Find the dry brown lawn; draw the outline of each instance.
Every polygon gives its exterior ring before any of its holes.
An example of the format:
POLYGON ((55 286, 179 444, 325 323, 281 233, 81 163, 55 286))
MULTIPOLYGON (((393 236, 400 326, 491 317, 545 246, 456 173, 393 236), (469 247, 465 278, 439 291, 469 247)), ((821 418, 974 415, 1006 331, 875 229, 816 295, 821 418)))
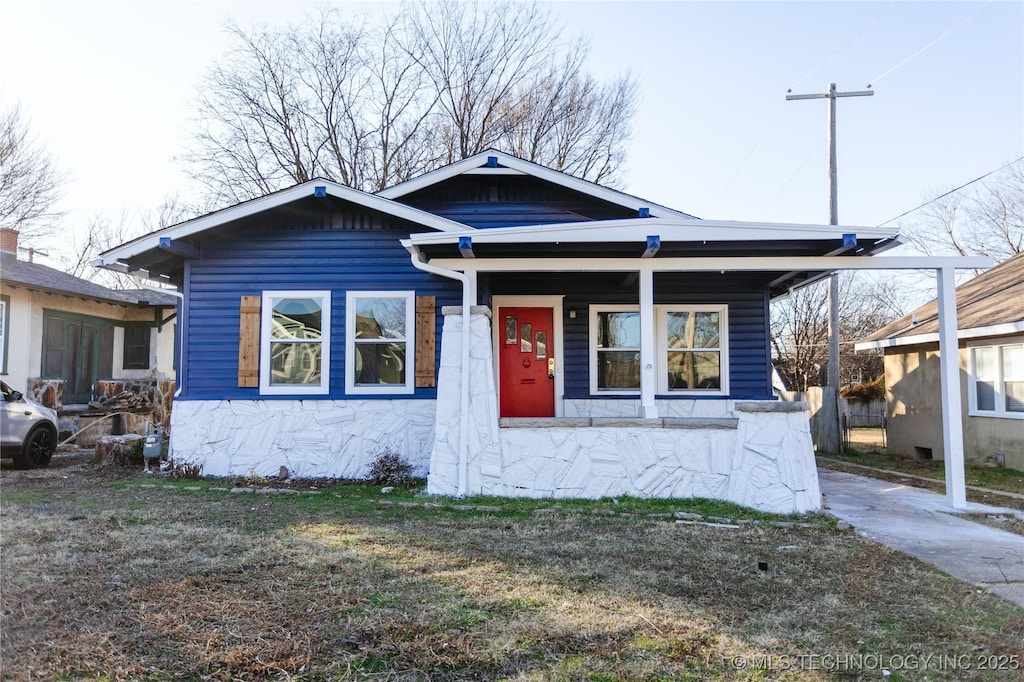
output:
POLYGON ((790 529, 734 508, 730 517, 763 520, 735 528, 678 524, 671 518, 645 514, 699 508, 688 502, 468 502, 500 507, 502 511, 457 509, 467 504, 401 493, 381 504, 378 489, 347 486, 297 494, 231 494, 218 482, 153 480, 132 472, 95 469, 79 460, 58 458, 48 471, 0 471, 2 614, 0 661, 2 680, 68 679, 323 680, 507 680, 1021 679, 1024 610, 815 516, 790 529))

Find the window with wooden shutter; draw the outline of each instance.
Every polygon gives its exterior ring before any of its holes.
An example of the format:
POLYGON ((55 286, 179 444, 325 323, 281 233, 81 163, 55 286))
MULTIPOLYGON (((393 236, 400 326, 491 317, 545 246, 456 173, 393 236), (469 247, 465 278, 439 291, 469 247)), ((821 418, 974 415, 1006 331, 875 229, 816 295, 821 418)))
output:
POLYGON ((417 388, 431 388, 436 386, 435 358, 436 314, 436 304, 434 296, 416 296, 416 315, 415 384, 417 388))
POLYGON ((240 330, 238 372, 238 387, 259 387, 260 330, 261 296, 242 296, 240 307, 240 330))

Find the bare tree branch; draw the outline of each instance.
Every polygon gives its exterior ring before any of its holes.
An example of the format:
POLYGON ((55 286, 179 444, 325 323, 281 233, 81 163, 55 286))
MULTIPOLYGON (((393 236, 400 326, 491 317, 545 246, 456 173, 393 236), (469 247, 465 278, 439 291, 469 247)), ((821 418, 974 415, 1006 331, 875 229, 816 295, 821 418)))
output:
POLYGON ((18 230, 23 240, 49 236, 57 231, 60 219, 66 214, 57 207, 62 194, 62 184, 66 177, 47 153, 29 134, 29 121, 23 117, 20 106, 15 106, 0 115, 0 227, 18 230))
POLYGON ((446 0, 438 3, 415 2, 401 6, 400 14, 380 22, 347 15, 330 7, 300 26, 279 30, 228 26, 236 47, 207 74, 197 109, 199 120, 187 164, 217 203, 237 202, 320 176, 371 192, 493 146, 586 179, 611 184, 618 182, 636 103, 636 85, 629 75, 604 86, 582 70, 588 48, 582 38, 564 47, 548 7, 540 2, 465 2, 446 0))

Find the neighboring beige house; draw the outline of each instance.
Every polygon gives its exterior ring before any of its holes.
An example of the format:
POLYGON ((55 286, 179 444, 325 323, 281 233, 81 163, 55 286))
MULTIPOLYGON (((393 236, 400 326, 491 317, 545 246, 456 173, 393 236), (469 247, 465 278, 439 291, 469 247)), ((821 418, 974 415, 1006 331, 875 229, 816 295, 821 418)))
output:
POLYGON ((15 389, 58 408, 63 405, 88 403, 104 391, 113 388, 165 385, 175 380, 175 308, 177 300, 173 295, 147 290, 112 290, 41 264, 18 260, 18 232, 0 228, 0 378, 15 389))
MULTIPOLYGON (((957 288, 957 311, 965 460, 978 463, 993 458, 1003 461, 1007 467, 1024 470, 1024 253, 1020 253, 957 288)), ((856 345, 856 349, 883 348, 888 424, 888 451, 923 458, 944 459, 939 375, 937 302, 933 301, 881 328, 856 345)))

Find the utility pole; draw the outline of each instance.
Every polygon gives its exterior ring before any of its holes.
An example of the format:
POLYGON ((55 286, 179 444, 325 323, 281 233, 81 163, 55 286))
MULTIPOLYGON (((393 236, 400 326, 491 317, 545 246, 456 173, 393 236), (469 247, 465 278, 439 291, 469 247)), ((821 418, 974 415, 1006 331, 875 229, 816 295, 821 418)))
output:
MULTIPOLYGON (((828 303, 829 309, 829 341, 827 385, 835 389, 834 406, 835 423, 833 429, 836 435, 834 442, 819 444, 819 448, 828 452, 839 452, 841 448, 839 435, 841 431, 840 416, 838 406, 840 374, 839 329, 839 290, 838 275, 832 274, 829 279, 828 303)), ((787 94, 786 101, 827 98, 829 102, 829 113, 828 140, 829 147, 830 211, 830 225, 838 225, 838 198, 836 136, 836 100, 840 97, 873 96, 874 90, 836 92, 836 83, 831 83, 827 93, 805 94, 799 95, 787 94)))

